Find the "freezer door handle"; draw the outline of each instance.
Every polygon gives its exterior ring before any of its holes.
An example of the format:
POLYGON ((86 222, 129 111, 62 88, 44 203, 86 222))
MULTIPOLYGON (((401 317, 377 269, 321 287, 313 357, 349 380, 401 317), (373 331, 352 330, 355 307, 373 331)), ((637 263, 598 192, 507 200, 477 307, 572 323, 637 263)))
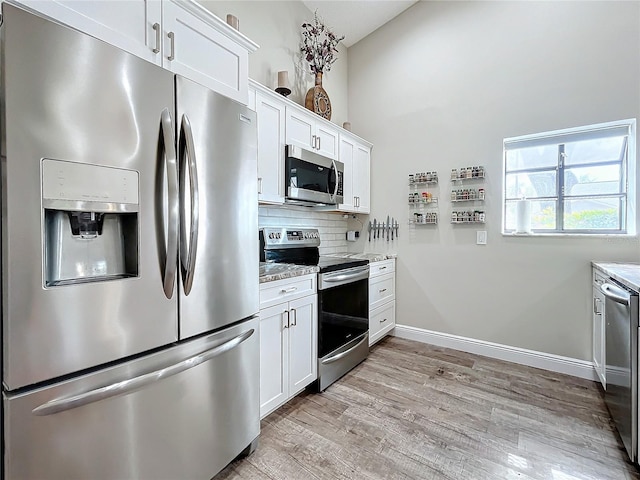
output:
POLYGON ((163 287, 165 295, 168 299, 172 298, 177 268, 177 258, 179 226, 179 203, 177 163, 176 152, 173 134, 173 128, 171 116, 168 107, 162 111, 161 118, 162 138, 164 151, 165 165, 167 177, 168 211, 168 233, 166 257, 165 261, 163 281, 163 287))
POLYGON ((190 121, 187 115, 183 115, 182 121, 179 152, 180 150, 180 202, 181 206, 180 239, 180 244, 183 285, 185 295, 189 295, 193 285, 194 274, 197 250, 199 223, 198 199, 199 197, 198 178, 193 135, 190 121), (188 170, 190 201, 190 213, 189 240, 187 244, 187 233, 186 220, 187 214, 185 196, 186 190, 187 168, 188 170))
POLYGON ((124 380, 102 387, 68 397, 50 401, 39 406, 32 410, 33 414, 39 416, 52 415, 120 395, 124 395, 195 367, 237 347, 253 335, 256 329, 250 329, 223 343, 201 353, 164 368, 152 371, 133 378, 124 380))

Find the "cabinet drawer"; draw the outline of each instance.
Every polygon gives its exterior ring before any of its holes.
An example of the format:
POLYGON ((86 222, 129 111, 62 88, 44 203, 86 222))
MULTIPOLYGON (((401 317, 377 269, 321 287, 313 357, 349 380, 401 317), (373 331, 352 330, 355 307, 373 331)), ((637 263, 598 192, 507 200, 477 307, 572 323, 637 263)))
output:
POLYGON ((394 273, 377 276, 379 277, 370 278, 369 283, 369 300, 370 310, 374 309, 381 305, 394 299, 395 297, 395 277, 394 273))
POLYGON ((605 283, 608 277, 603 273, 600 271, 593 268, 592 271, 592 277, 594 286, 598 287, 602 284, 605 283))
POLYGON ((395 327, 395 300, 370 312, 369 329, 369 345, 371 345, 383 337, 395 327))
POLYGON ((386 274, 395 272, 395 259, 389 259, 391 260, 386 260, 378 262, 370 263, 370 278, 386 274))
POLYGON ((316 274, 302 276, 260 284, 260 307, 261 309, 316 293, 316 274))

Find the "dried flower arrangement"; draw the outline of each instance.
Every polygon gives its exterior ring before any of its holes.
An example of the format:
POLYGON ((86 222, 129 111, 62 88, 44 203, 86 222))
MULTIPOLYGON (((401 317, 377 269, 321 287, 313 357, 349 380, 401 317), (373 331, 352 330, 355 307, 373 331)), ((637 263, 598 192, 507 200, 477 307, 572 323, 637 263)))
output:
POLYGON ((303 23, 302 28, 303 42, 300 49, 306 60, 309 64, 312 73, 315 74, 330 70, 331 66, 338 58, 334 55, 339 52, 336 47, 345 37, 344 36, 338 37, 325 26, 319 18, 315 10, 313 23, 303 23))

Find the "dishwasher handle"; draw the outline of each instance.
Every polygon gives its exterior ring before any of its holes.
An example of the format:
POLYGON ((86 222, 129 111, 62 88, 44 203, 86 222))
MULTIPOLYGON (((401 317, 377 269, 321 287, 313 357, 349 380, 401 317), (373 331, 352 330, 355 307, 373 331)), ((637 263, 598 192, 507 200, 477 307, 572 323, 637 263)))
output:
POLYGON ((606 282, 600 285, 600 289, 605 296, 613 301, 621 304, 626 306, 630 305, 631 294, 627 291, 612 284, 606 282))

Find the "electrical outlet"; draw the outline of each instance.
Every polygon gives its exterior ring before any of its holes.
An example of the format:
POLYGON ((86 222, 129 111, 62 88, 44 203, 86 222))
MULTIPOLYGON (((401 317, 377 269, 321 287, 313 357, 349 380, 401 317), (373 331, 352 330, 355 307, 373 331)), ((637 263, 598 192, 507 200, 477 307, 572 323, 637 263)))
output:
POLYGON ((477 236, 476 241, 477 245, 486 245, 487 243, 487 232, 485 231, 478 231, 476 232, 477 236))

